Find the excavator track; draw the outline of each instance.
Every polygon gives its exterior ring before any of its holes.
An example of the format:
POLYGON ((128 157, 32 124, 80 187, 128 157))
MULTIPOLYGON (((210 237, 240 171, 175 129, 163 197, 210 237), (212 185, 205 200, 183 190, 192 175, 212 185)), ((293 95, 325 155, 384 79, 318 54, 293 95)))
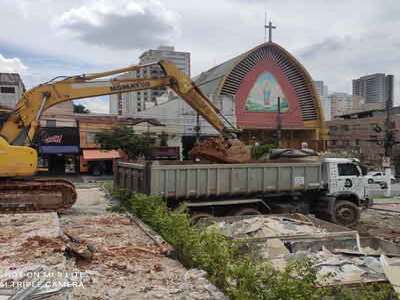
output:
POLYGON ((51 212, 53 211, 60 212, 71 207, 75 203, 77 196, 74 185, 69 181, 61 179, 5 179, 0 181, 0 213, 16 213, 39 212, 51 212))

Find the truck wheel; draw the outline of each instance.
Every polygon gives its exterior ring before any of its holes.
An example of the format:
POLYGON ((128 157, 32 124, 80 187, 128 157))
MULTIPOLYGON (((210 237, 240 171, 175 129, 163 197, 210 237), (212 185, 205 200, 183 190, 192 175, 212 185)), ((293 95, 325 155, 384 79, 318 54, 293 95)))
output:
POLYGON ((242 208, 237 210, 233 210, 231 215, 238 216, 255 215, 262 215, 262 214, 258 209, 250 207, 246 207, 248 208, 242 208))
POLYGON ((360 218, 360 211, 358 207, 353 203, 349 201, 345 200, 338 200, 335 205, 335 209, 333 219, 334 223, 345 226, 353 226, 357 224, 360 218))
POLYGON ((194 212, 191 216, 190 218, 191 224, 196 225, 200 220, 204 221, 204 219, 208 219, 206 223, 213 223, 214 217, 214 216, 208 213, 204 212, 194 212))

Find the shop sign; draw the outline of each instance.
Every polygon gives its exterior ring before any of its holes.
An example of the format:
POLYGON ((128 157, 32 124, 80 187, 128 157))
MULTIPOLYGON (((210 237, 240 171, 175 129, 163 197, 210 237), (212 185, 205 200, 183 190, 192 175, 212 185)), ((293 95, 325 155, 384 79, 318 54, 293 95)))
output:
POLYGON ((39 144, 43 146, 50 145, 54 146, 73 145, 79 145, 79 132, 78 128, 74 127, 44 127, 39 130, 38 139, 39 144))

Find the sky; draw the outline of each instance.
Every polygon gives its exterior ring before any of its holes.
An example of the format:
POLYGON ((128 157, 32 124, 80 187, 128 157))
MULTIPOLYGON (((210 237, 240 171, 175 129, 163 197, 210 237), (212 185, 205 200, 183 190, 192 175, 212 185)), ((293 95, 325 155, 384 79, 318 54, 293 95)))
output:
MULTIPOLYGON (((277 28, 273 33, 273 40, 293 54, 309 71, 314 80, 323 80, 331 92, 351 92, 351 80, 367 74, 381 72, 395 75, 395 102, 399 105, 400 71, 400 36, 397 32, 400 27, 400 0, 201 0, 56 0, 0 0, 1 7, 0 14, 0 72, 19 72, 28 88, 57 76, 79 74, 107 70, 137 63, 139 55, 146 50, 161 45, 173 45, 178 51, 191 51, 192 75, 195 75, 244 52, 264 42, 264 29, 265 11, 277 28)), ((83 102, 92 112, 108 112, 107 97, 83 102)))

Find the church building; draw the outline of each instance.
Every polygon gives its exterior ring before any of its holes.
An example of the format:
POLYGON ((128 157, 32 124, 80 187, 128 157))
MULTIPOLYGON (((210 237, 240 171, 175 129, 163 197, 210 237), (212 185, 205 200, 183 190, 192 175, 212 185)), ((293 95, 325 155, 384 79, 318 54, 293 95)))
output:
POLYGON ((285 49, 271 40, 271 29, 276 28, 270 23, 266 28, 270 28, 269 41, 202 73, 194 79, 197 86, 219 107, 223 109, 226 103, 232 102, 234 124, 242 131, 242 140, 256 140, 263 143, 277 143, 278 139, 281 147, 300 147, 302 142, 307 142, 310 147, 321 150, 325 149, 325 134, 323 114, 319 97, 310 75, 301 63, 285 49))

